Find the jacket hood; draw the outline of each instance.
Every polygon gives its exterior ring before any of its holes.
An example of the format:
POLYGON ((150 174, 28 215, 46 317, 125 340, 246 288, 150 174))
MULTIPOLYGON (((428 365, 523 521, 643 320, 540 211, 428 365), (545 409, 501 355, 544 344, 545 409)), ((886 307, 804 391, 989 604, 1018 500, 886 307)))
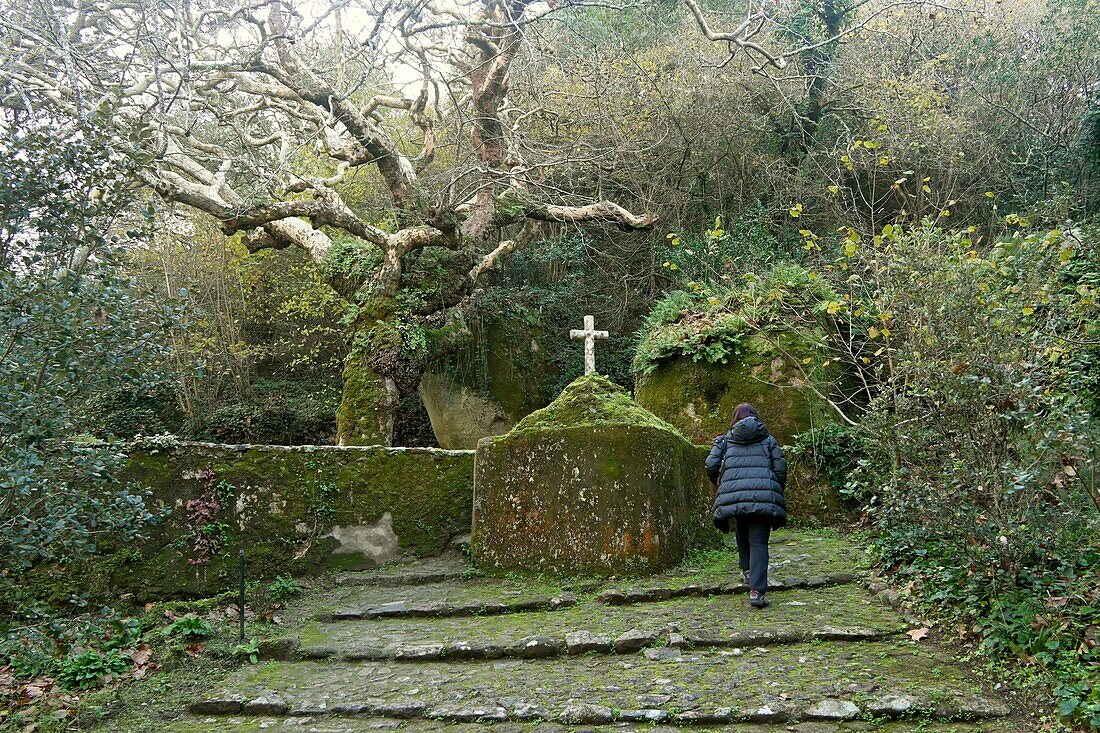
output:
POLYGON ((735 424, 730 430, 728 434, 734 443, 747 444, 756 443, 762 441, 768 437, 769 433, 762 421, 756 417, 747 417, 735 424))

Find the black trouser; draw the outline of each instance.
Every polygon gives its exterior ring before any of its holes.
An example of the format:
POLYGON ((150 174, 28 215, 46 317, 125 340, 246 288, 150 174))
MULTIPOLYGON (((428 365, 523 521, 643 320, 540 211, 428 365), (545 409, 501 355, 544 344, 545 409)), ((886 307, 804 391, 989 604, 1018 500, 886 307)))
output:
POLYGON ((768 546, 771 528, 770 521, 753 517, 736 517, 736 537, 740 569, 749 571, 749 588, 764 593, 767 588, 767 575, 769 559, 768 546))

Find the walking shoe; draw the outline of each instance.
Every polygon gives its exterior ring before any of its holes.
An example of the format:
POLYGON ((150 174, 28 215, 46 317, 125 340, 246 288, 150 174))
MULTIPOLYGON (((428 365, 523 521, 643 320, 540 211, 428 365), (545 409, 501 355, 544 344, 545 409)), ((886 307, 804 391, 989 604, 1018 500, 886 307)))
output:
POLYGON ((742 581, 744 585, 748 585, 749 581, 749 575, 750 571, 747 569, 742 569, 741 572, 742 581))
POLYGON ((755 608, 761 609, 770 605, 770 602, 766 600, 764 594, 756 590, 751 590, 749 594, 749 604, 755 608))

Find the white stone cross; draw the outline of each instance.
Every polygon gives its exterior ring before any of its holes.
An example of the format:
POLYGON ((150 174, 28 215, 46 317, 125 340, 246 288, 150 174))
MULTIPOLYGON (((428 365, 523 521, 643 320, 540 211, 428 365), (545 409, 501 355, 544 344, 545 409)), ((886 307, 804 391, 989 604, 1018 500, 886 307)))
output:
POLYGON ((583 339, 585 343, 584 349, 585 371, 586 376, 595 372, 595 339, 608 339, 609 335, 607 331, 596 331, 594 325, 594 316, 587 314, 584 318, 584 329, 572 329, 570 332, 570 338, 574 340, 579 340, 583 339))

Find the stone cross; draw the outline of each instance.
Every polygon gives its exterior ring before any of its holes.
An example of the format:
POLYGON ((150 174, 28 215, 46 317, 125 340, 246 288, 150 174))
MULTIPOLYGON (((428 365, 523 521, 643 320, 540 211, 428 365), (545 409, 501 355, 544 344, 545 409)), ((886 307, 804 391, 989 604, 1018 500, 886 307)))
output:
POLYGON ((583 339, 585 343, 584 350, 585 372, 586 376, 595 372, 595 339, 606 339, 610 336, 607 331, 596 331, 594 325, 594 316, 587 314, 584 318, 584 329, 572 329, 570 332, 570 338, 574 340, 579 340, 583 339))

